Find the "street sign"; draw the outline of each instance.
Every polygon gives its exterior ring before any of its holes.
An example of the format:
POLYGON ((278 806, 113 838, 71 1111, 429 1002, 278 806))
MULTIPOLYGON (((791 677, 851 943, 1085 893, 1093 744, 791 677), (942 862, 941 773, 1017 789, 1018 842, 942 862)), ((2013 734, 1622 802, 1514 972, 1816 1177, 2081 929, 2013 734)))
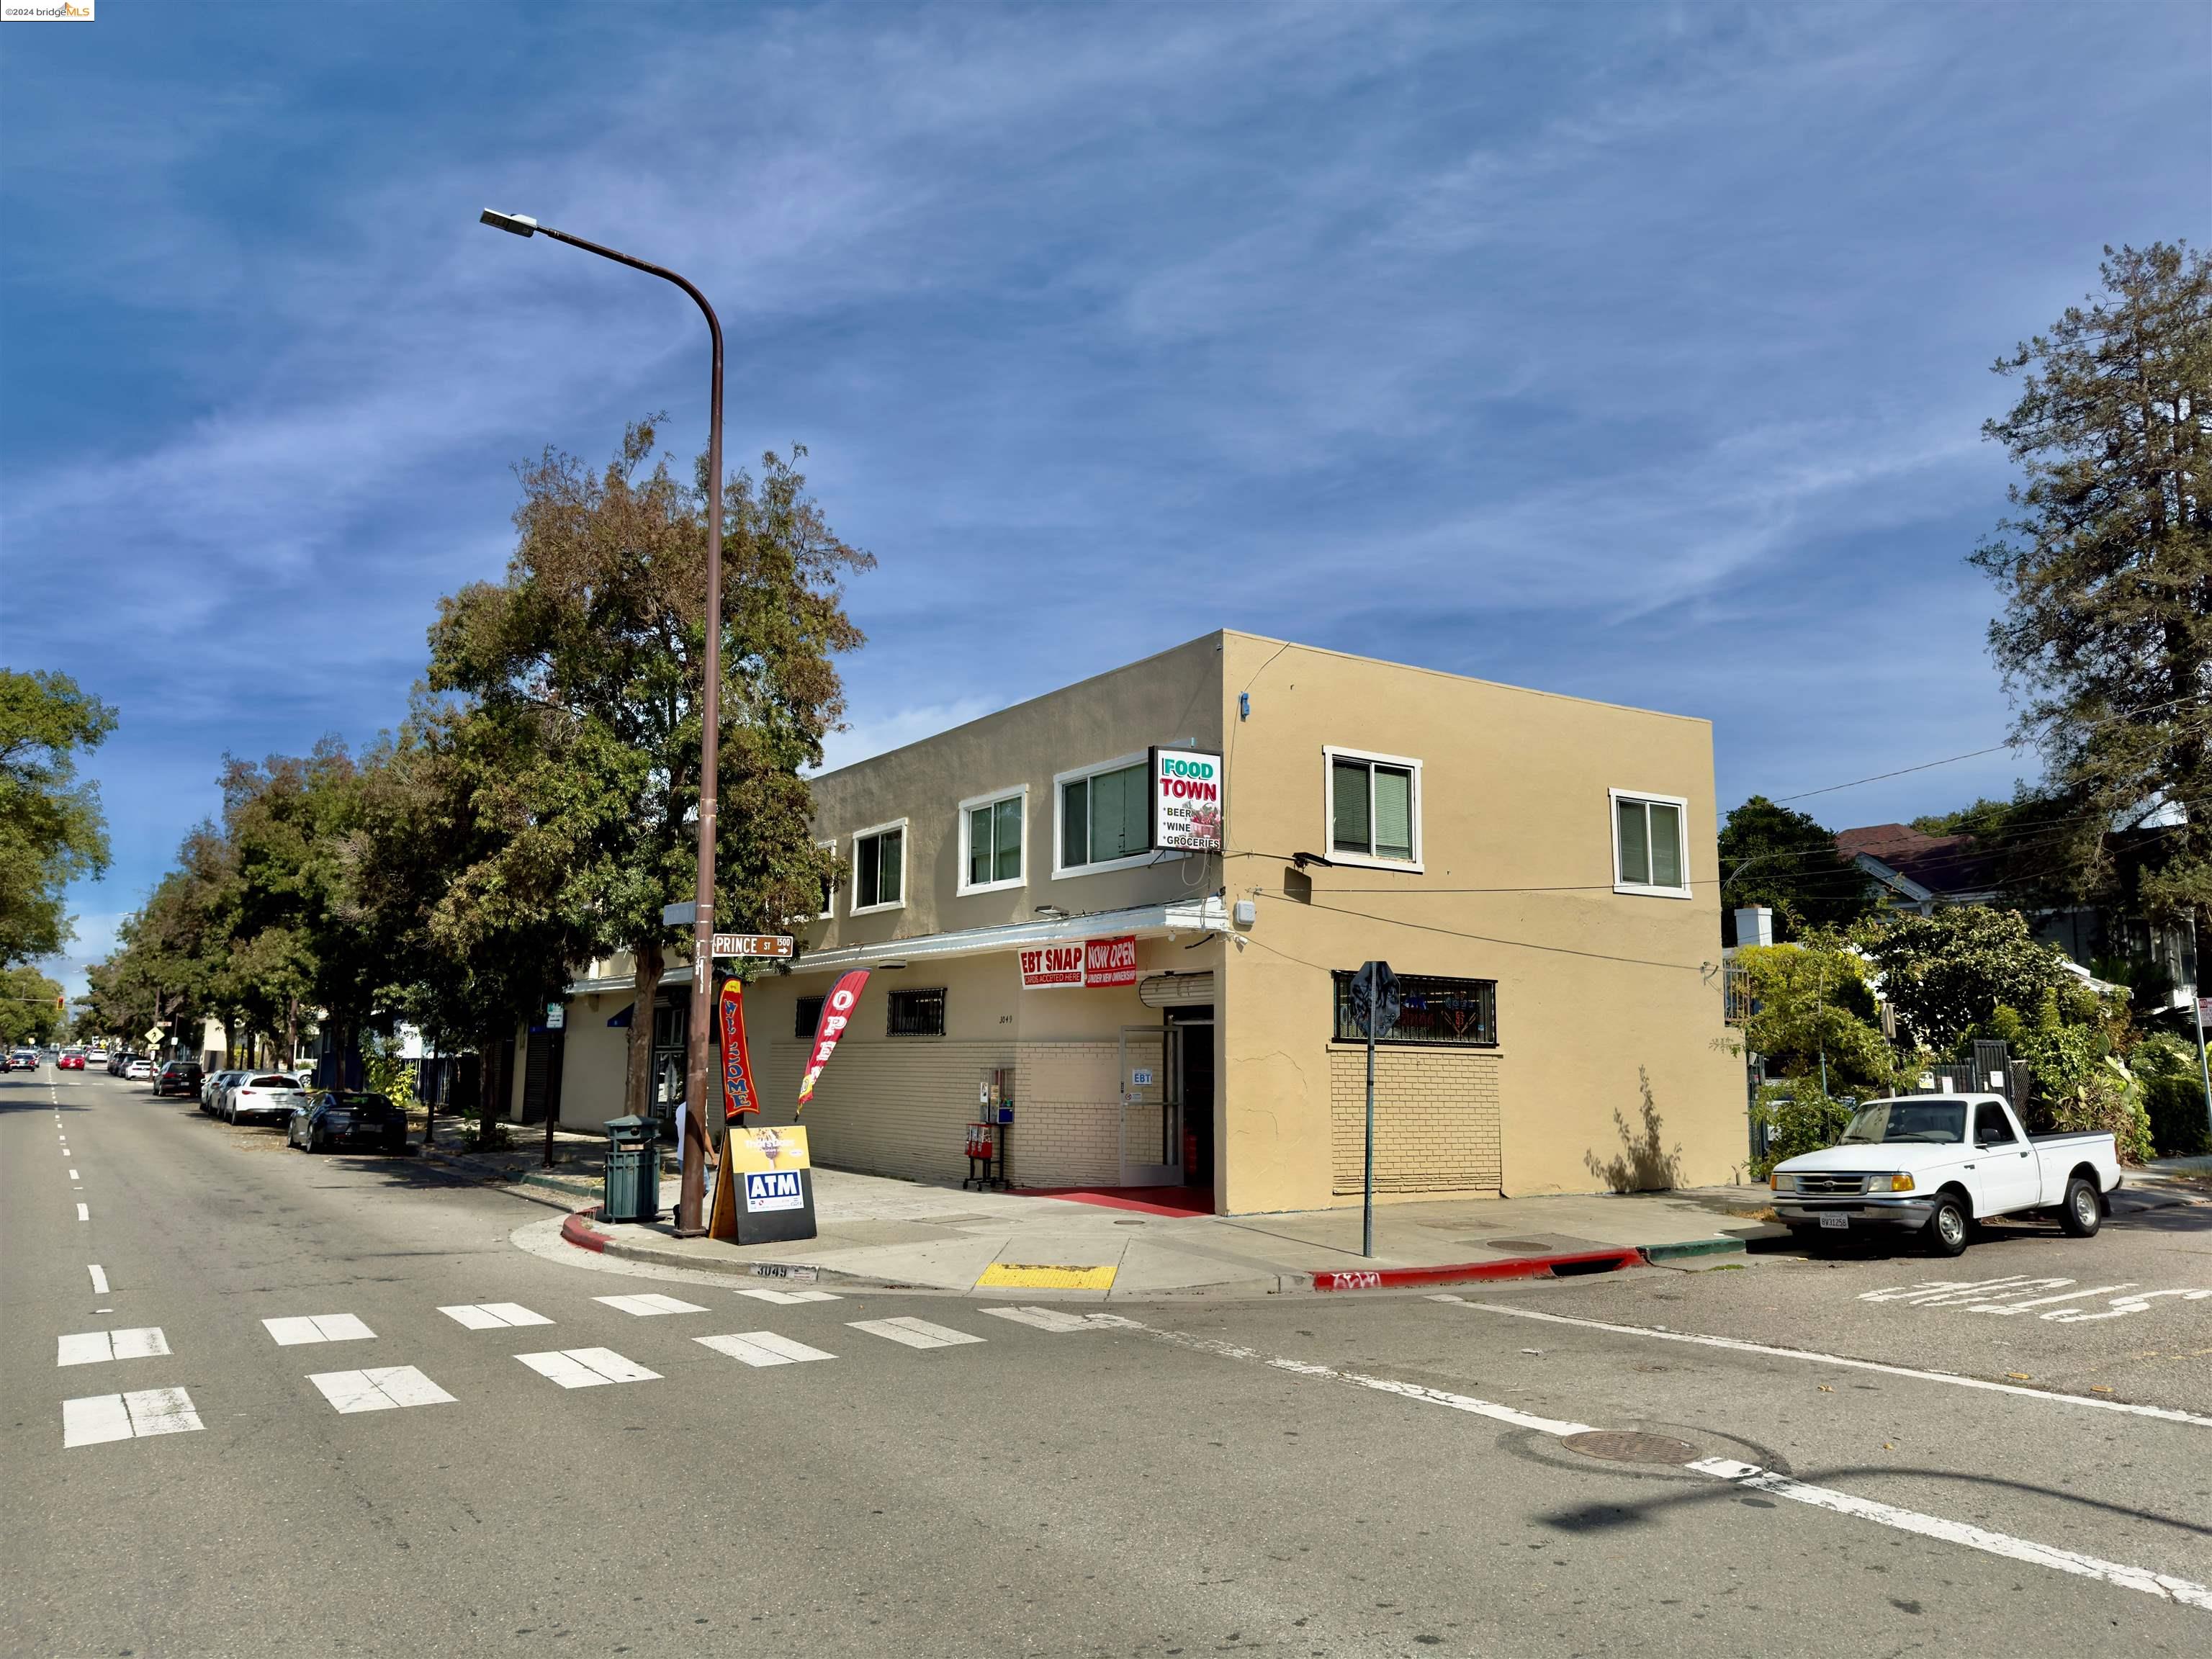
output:
POLYGON ((665 905, 661 911, 661 919, 664 925, 671 927, 693 927, 696 921, 696 904, 695 900, 665 905))
POLYGON ((793 955, 794 941, 792 936, 714 933, 712 937, 712 955, 715 957, 789 959, 793 955))
POLYGON ((548 1030, 560 1030, 565 1027, 565 1006, 559 1002, 548 1003, 544 1024, 548 1030))
POLYGON ((144 1034, 144 1040, 149 1042, 158 1042, 163 1035, 163 1028, 157 1024, 144 1034))
POLYGON ((1394 1028, 1401 1012, 1401 998, 1398 980, 1387 963, 1370 961, 1354 975, 1350 989, 1350 1000, 1356 1026, 1362 1035, 1380 1037, 1394 1028))

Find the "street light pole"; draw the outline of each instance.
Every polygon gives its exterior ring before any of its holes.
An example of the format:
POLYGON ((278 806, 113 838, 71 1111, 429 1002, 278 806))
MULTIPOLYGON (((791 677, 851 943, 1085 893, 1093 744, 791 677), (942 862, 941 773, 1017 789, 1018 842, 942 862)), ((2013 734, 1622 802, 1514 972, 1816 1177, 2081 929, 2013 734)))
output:
POLYGON ((672 270, 544 225, 527 216, 483 210, 480 222, 525 237, 540 234, 669 282, 689 294, 706 319, 712 342, 705 627, 696 902, 679 1194, 676 1229, 679 1237, 701 1234, 706 1137, 705 1108, 710 1072, 713 1001, 711 966, 718 795, 721 612, 722 467, 724 340, 718 318, 706 297, 691 282, 672 270))

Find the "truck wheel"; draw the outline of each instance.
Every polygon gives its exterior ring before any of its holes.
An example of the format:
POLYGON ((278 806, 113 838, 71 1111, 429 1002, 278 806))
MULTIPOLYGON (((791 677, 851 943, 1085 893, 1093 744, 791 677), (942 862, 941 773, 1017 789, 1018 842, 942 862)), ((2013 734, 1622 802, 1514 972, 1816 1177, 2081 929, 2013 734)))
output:
POLYGON ((2096 1235, 2101 1224, 2101 1208, 2099 1193, 2093 1182, 2079 1177, 2069 1180, 2059 1215, 2063 1232, 2070 1237, 2085 1238, 2096 1235))
POLYGON ((1970 1225, 1964 1208, 1955 1195, 1946 1194, 1940 1196, 1923 1231, 1930 1253, 1945 1257, 1956 1257, 1963 1253, 1969 1241, 1970 1225))

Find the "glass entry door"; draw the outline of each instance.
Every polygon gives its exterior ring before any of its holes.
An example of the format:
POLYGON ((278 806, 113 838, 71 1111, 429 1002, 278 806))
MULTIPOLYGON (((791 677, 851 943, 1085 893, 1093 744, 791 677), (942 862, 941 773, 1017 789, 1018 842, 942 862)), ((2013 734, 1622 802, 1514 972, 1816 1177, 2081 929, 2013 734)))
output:
POLYGON ((1180 1185, 1182 1181, 1182 1141, 1180 1111, 1171 1097, 1166 1030, 1156 1026, 1123 1026, 1120 1034, 1121 1184, 1128 1188, 1180 1185))

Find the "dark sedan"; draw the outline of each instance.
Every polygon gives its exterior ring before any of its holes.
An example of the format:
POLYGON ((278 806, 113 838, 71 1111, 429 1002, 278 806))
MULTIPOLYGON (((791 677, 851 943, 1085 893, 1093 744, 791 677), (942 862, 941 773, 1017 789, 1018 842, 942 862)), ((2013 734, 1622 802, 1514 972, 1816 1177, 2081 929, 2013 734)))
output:
POLYGON ((156 1097, 172 1095, 195 1096, 204 1078, 203 1067, 197 1060, 173 1060, 163 1065, 156 1073, 153 1091, 156 1097))
POLYGON ((288 1142, 312 1152, 366 1146, 395 1155, 407 1151, 407 1122, 404 1112, 384 1096, 366 1092, 321 1091, 309 1094, 306 1104, 295 1112, 288 1129, 288 1142))

